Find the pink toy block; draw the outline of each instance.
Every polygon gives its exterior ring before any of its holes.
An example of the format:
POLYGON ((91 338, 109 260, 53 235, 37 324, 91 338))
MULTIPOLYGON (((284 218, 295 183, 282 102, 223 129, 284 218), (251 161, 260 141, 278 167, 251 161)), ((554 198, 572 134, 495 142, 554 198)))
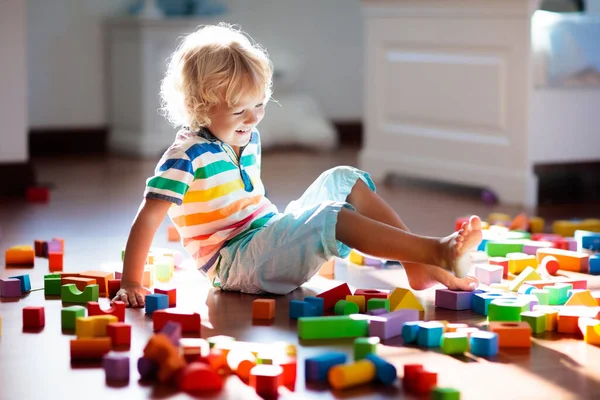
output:
POLYGON ((544 241, 535 241, 531 240, 524 243, 523 246, 522 253, 524 253, 530 255, 536 255, 539 248, 542 248, 553 247, 553 243, 552 242, 544 241))
POLYGON ((471 305, 472 297, 474 292, 466 291, 458 291, 446 289, 437 289, 435 296, 435 306, 438 307, 454 310, 466 310, 471 309, 471 305))
POLYGON ((12 278, 7 279, 0 279, 0 297, 21 297, 21 280, 12 278))
POLYGON ((102 366, 105 372, 106 381, 118 381, 120 382, 125 381, 129 381, 130 372, 129 361, 129 356, 118 354, 114 354, 110 353, 103 356, 102 366))
POLYGON ((125 316, 125 303, 121 301, 115 301, 112 303, 112 307, 106 310, 102 310, 98 302, 91 301, 87 303, 88 316, 105 315, 113 315, 117 317, 119 322, 124 322, 125 316))
POLYGON ((347 295, 353 295, 349 288, 347 282, 340 285, 324 292, 315 297, 324 298, 324 310, 332 309, 339 300, 345 300, 347 295))
POLYGON ((503 273, 502 277, 507 279, 508 275, 508 269, 509 259, 505 257, 490 257, 488 261, 489 265, 499 265, 503 267, 503 273))
POLYGON ((23 329, 37 329, 45 327, 45 312, 44 307, 34 306, 28 306, 23 308, 23 329))
POLYGON ((123 322, 112 322, 107 325, 107 336, 110 337, 112 346, 125 346, 129 347, 131 343, 131 325, 127 324, 123 322))
POLYGON ((479 280, 483 284, 489 285, 493 283, 501 283, 504 270, 503 266, 499 265, 493 265, 490 264, 486 265, 475 265, 475 275, 479 280))
POLYGON ((402 335, 402 327, 405 322, 418 321, 419 319, 419 311, 415 309, 400 309, 400 310, 371 317, 369 324, 369 336, 376 336, 383 340, 402 335))
POLYGON ((154 291, 155 294, 162 294, 167 295, 169 299, 168 301, 169 307, 173 307, 176 306, 177 300, 177 295, 176 288, 168 289, 163 289, 155 288, 154 291))

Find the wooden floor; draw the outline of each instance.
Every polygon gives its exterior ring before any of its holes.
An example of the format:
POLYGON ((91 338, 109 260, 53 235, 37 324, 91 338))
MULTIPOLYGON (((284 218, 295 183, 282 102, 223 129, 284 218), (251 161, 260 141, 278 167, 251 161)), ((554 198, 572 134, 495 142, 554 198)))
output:
MULTIPOLYGON (((0 200, 0 265, 4 265, 4 251, 10 246, 59 237, 65 239, 65 271, 79 271, 93 269, 120 270, 120 252, 140 201, 146 178, 152 173, 156 160, 141 160, 113 157, 78 158, 34 160, 39 181, 52 186, 52 199, 48 205, 30 205, 17 200, 0 200)), ((69 340, 74 336, 60 332, 61 301, 44 298, 43 291, 35 290, 17 301, 1 301, 2 330, 0 338, 0 399, 63 398, 67 395, 89 398, 185 398, 189 397, 166 387, 140 384, 135 364, 152 332, 151 321, 141 310, 127 309, 126 321, 132 323, 131 378, 127 385, 116 387, 105 384, 103 371, 97 366, 72 366, 69 361, 69 340), (39 333, 22 332, 21 309, 29 305, 43 305, 46 310, 46 327, 39 333)), ((400 339, 393 339, 380 348, 380 354, 401 369, 405 363, 421 363, 438 374, 439 384, 460 389, 464 399, 543 399, 600 398, 600 349, 586 344, 574 336, 547 334, 535 338, 531 351, 503 351, 492 360, 469 357, 450 357, 434 351, 402 346, 400 339)), ((298 342, 295 323, 287 317, 288 301, 319 292, 338 283, 317 277, 290 295, 276 297, 276 317, 272 325, 256 325, 251 322, 251 301, 257 297, 235 293, 223 293, 210 288, 196 271, 178 271, 171 284, 178 284, 179 306, 198 311, 202 316, 202 338, 220 334, 235 336, 239 340, 267 343, 278 341, 298 342)), ((412 230, 425 235, 444 235, 452 231, 456 217, 474 213, 485 217, 491 212, 505 212, 513 215, 523 210, 514 207, 486 206, 472 193, 450 188, 395 179, 392 185, 378 185, 378 192, 397 211, 412 230)), ((308 152, 277 152, 263 155, 263 175, 269 197, 280 209, 297 197, 323 170, 338 165, 357 165, 356 150, 348 149, 331 155, 308 152)), ((281 398, 411 398, 403 392, 399 382, 389 388, 368 385, 345 392, 332 392, 325 387, 306 386, 303 377, 303 361, 305 357, 334 349, 352 354, 350 341, 321 342, 317 343, 299 343, 298 348, 298 378, 295 392, 283 392, 281 398)), ((351 268, 338 275, 353 287, 389 289, 408 284, 401 269, 377 270, 369 268, 351 268)), ((467 323, 476 326, 484 322, 482 317, 469 311, 453 312, 434 308, 432 304, 433 289, 416 293, 426 306, 425 319, 467 323)), ((47 260, 37 258, 35 269, 0 269, 0 278, 29 272, 34 290, 43 287, 43 275, 48 273, 47 260)), ((253 399, 252 391, 235 378, 229 378, 225 392, 210 398, 253 399)), ((594 215, 579 207, 557 207, 536 212, 553 217, 599 217, 599 208, 594 215)), ((178 244, 166 242, 166 220, 154 241, 154 246, 179 248, 178 244)), ((590 286, 600 287, 600 280, 590 280, 590 286)), ((101 299, 102 307, 108 307, 108 299, 101 299)))

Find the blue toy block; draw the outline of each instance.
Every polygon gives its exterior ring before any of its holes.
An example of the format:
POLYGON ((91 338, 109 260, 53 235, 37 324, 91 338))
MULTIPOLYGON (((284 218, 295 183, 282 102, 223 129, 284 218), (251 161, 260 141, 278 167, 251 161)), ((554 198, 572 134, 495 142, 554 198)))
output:
POLYGON ((588 235, 581 237, 581 245, 582 249, 586 249, 591 251, 598 252, 600 251, 600 233, 593 235, 588 235))
POLYGON ((485 251, 486 247, 486 243, 490 240, 486 239, 482 239, 482 240, 479 245, 477 249, 479 251, 485 251))
POLYGON ((323 314, 318 314, 318 308, 312 305, 306 301, 295 300, 291 300, 289 304, 289 319, 297 319, 301 317, 322 316, 323 314))
POLYGON ((591 255, 589 259, 589 273, 592 275, 600 275, 600 255, 591 255))
POLYGON ((304 298, 305 303, 306 302, 310 305, 315 308, 315 311, 311 310, 311 315, 305 315, 308 316, 320 316, 324 315, 324 299, 322 298, 317 297, 313 296, 308 296, 304 298))
POLYGON ((29 274, 24 274, 26 275, 22 275, 9 277, 9 279, 19 279, 20 281, 20 288, 22 293, 29 292, 31 289, 30 279, 29 274))
POLYGON ((383 384, 389 385, 393 384, 397 377, 397 371, 394 365, 391 364, 374 354, 369 354, 364 357, 375 365, 376 371, 376 379, 383 384))
POLYGON ((434 348, 435 347, 440 347, 441 338, 443 334, 444 328, 443 324, 436 322, 421 322, 418 332, 417 337, 417 344, 422 347, 434 348))
POLYGON ((472 296, 472 310, 480 314, 487 316, 488 314, 488 307, 491 302, 495 299, 506 298, 513 298, 515 297, 506 293, 488 292, 483 293, 477 293, 472 296))
POLYGON ((498 334, 494 332, 479 331, 471 333, 470 338, 470 353, 476 356, 487 357, 495 356, 498 352, 499 345, 498 334))
POLYGON ((169 299, 168 295, 162 294, 147 294, 145 297, 145 309, 146 313, 151 314, 157 310, 165 309, 169 308, 169 299))
POLYGON ((418 334, 420 321, 412 321, 403 323, 402 331, 402 335, 404 343, 408 344, 416 342, 418 334))
POLYGON ((347 360, 346 354, 341 352, 330 352, 322 355, 305 359, 305 377, 307 381, 317 382, 326 381, 328 373, 330 368, 336 365, 345 364, 347 360))

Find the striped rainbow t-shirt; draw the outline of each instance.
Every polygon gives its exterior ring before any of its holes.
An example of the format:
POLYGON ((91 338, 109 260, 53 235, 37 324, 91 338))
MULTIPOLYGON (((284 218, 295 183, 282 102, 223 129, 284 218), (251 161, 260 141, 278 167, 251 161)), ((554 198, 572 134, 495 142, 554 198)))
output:
POLYGON ((250 143, 242 149, 239 160, 232 148, 215 137, 207 130, 196 132, 181 130, 177 135, 175 141, 163 155, 155 170, 155 175, 147 180, 144 197, 165 200, 173 203, 168 213, 181 236, 183 245, 189 254, 196 260, 198 268, 207 272, 213 267, 221 249, 230 241, 245 231, 263 226, 279 211, 265 196, 265 191, 260 176, 261 153, 259 134, 256 130, 252 131, 250 143))

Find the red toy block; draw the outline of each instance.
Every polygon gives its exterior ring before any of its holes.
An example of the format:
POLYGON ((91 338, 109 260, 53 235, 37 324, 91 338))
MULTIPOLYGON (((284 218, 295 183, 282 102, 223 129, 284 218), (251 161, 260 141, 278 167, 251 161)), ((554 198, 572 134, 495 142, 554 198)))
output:
POLYGON ((346 296, 352 295, 352 293, 346 282, 340 285, 324 292, 315 297, 324 298, 324 310, 332 309, 339 300, 345 300, 346 296))
POLYGON ((131 343, 131 325, 123 322, 114 322, 108 324, 106 328, 107 330, 107 336, 110 337, 113 346, 125 346, 129 347, 131 343))
POLYGON ((124 322, 125 316, 125 303, 121 301, 115 301, 112 303, 112 307, 106 310, 102 310, 98 302, 91 301, 87 303, 88 316, 107 315, 111 315, 116 316, 119 322, 124 322))
POLYGON ((183 371, 178 376, 178 384, 180 390, 190 392, 205 392, 220 391, 223 387, 223 379, 220 375, 213 371, 209 365, 201 362, 192 362, 184 367, 183 371))
POLYGON ((423 370, 418 372, 414 388, 414 393, 422 395, 422 394, 426 394, 431 392, 437 385, 437 373, 425 370, 423 370))
POLYGON ((409 393, 413 392, 417 384, 417 378, 420 372, 424 370, 422 364, 404 364, 404 376, 402 382, 404 389, 409 393))
POLYGON ((276 398, 278 393, 278 388, 283 372, 282 366, 261 364, 254 367, 250 370, 249 385, 255 389, 258 395, 264 398, 276 398))
POLYGON ((45 187, 29 187, 26 191, 26 201, 30 203, 49 203, 50 193, 49 188, 45 187))
POLYGON ((74 339, 70 341, 70 350, 71 360, 96 360, 100 359, 111 350, 111 339, 108 337, 101 337, 97 338, 74 339))
POLYGON ((36 306, 28 306, 23 308, 23 328, 30 329, 37 329, 41 328, 45 326, 45 312, 44 307, 36 306))
POLYGON ((180 323, 182 328, 182 332, 189 332, 200 333, 201 325, 200 315, 198 313, 182 311, 175 308, 170 308, 166 309, 156 310, 152 315, 154 331, 161 331, 168 321, 172 321, 180 323))
POLYGON ((177 297, 176 288, 168 289, 163 289, 155 288, 154 291, 155 294, 163 294, 168 296, 169 298, 169 307, 175 307, 176 305, 176 301, 177 297))
POLYGON ((252 315, 252 319, 256 319, 269 320, 273 319, 275 316, 275 299, 257 299, 253 301, 252 315))
POLYGON ((57 252, 49 251, 48 254, 49 271, 52 272, 58 272, 63 270, 63 260, 64 256, 62 252, 57 252))
POLYGON ((490 257, 487 262, 491 265, 498 265, 503 267, 503 277, 505 280, 508 276, 508 271, 509 259, 505 257, 490 257))
POLYGON ((388 293, 382 292, 378 290, 372 289, 357 289, 354 294, 354 296, 364 296, 365 298, 365 304, 368 304, 368 300, 374 298, 387 299, 388 297, 388 293))
POLYGON ((120 289, 120 284, 121 280, 119 279, 109 279, 108 282, 108 288, 109 296, 112 300, 117 293, 120 289))
POLYGON ((297 366, 297 362, 296 357, 287 356, 282 359, 276 360, 275 364, 281 366, 283 370, 283 372, 281 384, 285 386, 289 389, 293 391, 295 387, 296 380, 297 366))
POLYGON ((34 243, 35 257, 38 257, 43 258, 48 256, 44 250, 44 247, 48 245, 46 241, 39 240, 35 240, 34 243))

